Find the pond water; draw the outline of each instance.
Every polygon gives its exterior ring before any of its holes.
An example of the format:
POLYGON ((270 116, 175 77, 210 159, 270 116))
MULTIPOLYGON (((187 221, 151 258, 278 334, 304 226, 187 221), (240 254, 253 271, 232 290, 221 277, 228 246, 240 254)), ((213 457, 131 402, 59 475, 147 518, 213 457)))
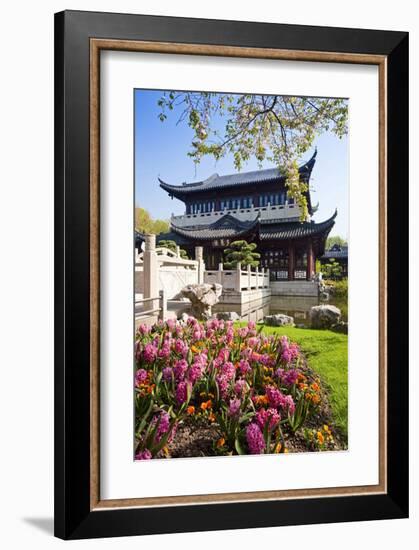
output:
POLYGON ((346 300, 335 297, 331 297, 329 301, 321 301, 316 297, 277 296, 271 296, 269 307, 269 314, 275 314, 280 313, 288 315, 294 318, 295 325, 307 327, 310 325, 309 313, 311 307, 318 305, 322 303, 336 306, 342 311, 342 320, 347 322, 347 305, 346 300))

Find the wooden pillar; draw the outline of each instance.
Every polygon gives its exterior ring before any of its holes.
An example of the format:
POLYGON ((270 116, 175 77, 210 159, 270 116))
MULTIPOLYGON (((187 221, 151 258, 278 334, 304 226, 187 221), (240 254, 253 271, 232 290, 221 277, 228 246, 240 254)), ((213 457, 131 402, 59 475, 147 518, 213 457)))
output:
POLYGON ((313 249, 312 242, 310 239, 307 246, 307 256, 306 279, 310 281, 314 271, 314 264, 313 249))
POLYGON ((288 280, 294 280, 294 275, 295 257, 295 253, 293 244, 290 243, 289 247, 288 268, 288 280))

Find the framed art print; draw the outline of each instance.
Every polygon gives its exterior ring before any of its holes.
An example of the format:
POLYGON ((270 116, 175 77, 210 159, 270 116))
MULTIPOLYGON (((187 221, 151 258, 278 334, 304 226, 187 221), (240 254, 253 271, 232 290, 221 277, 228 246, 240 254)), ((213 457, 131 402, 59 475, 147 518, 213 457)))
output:
POLYGON ((406 517, 408 513, 407 292, 407 219, 408 207, 407 128, 408 37, 406 33, 67 11, 55 15, 55 252, 56 324, 55 397, 55 535, 67 539, 406 517))

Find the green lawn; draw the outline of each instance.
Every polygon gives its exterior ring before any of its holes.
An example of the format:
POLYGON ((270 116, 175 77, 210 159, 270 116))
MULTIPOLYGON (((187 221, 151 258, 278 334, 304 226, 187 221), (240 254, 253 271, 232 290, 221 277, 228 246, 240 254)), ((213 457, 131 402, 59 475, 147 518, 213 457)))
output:
POLYGON ((263 332, 267 334, 274 334, 286 335, 293 341, 297 342, 307 358, 310 367, 319 374, 324 383, 328 386, 330 402, 336 425, 341 430, 343 435, 347 437, 348 419, 348 335, 340 334, 327 330, 318 330, 288 327, 264 327, 263 332))

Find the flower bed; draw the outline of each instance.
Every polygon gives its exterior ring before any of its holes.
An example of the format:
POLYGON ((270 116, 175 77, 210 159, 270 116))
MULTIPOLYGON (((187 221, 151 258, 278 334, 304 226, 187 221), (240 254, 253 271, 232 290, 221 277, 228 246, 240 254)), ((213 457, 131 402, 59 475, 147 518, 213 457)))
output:
POLYGON ((136 412, 135 431, 136 450, 134 455, 137 460, 175 456, 192 456, 188 453, 180 454, 177 439, 184 438, 185 428, 191 434, 205 433, 207 443, 202 455, 259 454, 288 452, 289 444, 297 433, 305 434, 303 440, 307 441, 307 450, 325 450, 330 439, 319 437, 322 443, 318 444, 311 420, 322 405, 323 395, 319 379, 308 369, 297 345, 284 336, 264 336, 257 331, 254 322, 242 328, 234 328, 231 322, 212 320, 205 323, 189 318, 186 324, 173 321, 161 322, 152 327, 140 326, 136 335, 135 408, 136 412))

